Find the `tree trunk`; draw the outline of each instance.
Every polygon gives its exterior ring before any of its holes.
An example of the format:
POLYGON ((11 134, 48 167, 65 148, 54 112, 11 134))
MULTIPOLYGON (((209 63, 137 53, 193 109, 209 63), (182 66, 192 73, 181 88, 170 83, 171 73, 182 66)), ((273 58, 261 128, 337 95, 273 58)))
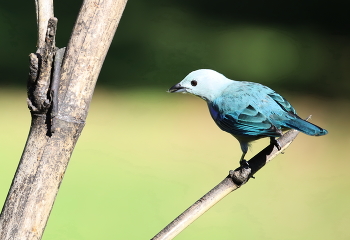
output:
POLYGON ((28 86, 28 106, 31 111, 32 119, 30 131, 24 151, 0 216, 0 239, 41 239, 45 227, 72 152, 84 126, 96 82, 105 57, 126 4, 127 0, 102 0, 98 1, 84 0, 64 57, 61 72, 59 72, 59 61, 57 49, 54 45, 55 27, 55 19, 51 17, 46 36, 46 44, 42 44, 38 38, 38 52, 30 55, 31 63, 31 68, 28 86), (51 70, 53 60, 55 71, 51 70))

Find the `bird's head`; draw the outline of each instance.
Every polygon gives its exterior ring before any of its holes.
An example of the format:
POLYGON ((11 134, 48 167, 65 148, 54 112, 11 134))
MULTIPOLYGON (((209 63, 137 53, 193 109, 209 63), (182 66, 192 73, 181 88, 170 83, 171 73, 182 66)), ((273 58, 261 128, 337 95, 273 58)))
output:
POLYGON ((222 90, 226 88, 233 81, 227 78, 223 75, 213 70, 207 69, 201 69, 192 72, 185 77, 182 81, 175 85, 171 87, 168 91, 170 93, 180 92, 185 93, 189 93, 197 96, 207 101, 212 101, 221 94, 222 90))

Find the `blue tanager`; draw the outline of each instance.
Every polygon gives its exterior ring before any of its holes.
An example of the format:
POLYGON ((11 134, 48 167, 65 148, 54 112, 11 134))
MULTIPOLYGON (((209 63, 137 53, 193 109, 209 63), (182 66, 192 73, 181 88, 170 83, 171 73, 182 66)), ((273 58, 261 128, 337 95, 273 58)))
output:
POLYGON ((211 116, 220 129, 231 134, 239 141, 241 149, 243 153, 240 160, 241 165, 248 150, 249 142, 266 137, 270 137, 272 143, 280 150, 280 147, 275 138, 281 136, 283 131, 290 129, 295 129, 308 135, 315 136, 321 136, 327 134, 327 130, 321 128, 299 117, 295 110, 287 100, 273 90, 261 84, 251 82, 230 80, 223 75, 213 70, 205 69, 201 69, 192 72, 185 77, 181 82, 171 87, 168 92, 173 93, 178 92, 189 93, 204 99, 207 103, 211 116))

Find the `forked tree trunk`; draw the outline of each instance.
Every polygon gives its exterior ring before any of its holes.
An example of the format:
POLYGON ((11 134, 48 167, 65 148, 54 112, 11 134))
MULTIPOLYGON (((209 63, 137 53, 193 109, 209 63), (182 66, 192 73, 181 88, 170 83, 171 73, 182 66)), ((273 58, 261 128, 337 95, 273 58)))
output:
MULTIPOLYGON (((38 20, 38 52, 30 55, 31 63, 30 75, 28 85, 28 105, 31 111, 32 119, 30 131, 24 151, 0 216, 0 239, 41 239, 45 227, 72 152, 84 126, 96 82, 105 57, 126 4, 127 0, 85 0, 82 6, 66 51, 60 72, 60 58, 62 54, 62 50, 57 51, 54 40, 57 19, 51 17, 45 39, 40 29, 46 29, 39 16, 50 16, 50 14, 41 14, 37 12, 38 20), (55 72, 51 69, 55 61, 55 72)), ((50 9, 51 0, 47 0, 48 4, 46 9, 50 9)), ((40 9, 39 2, 45 2, 45 0, 35 0, 40 9)))

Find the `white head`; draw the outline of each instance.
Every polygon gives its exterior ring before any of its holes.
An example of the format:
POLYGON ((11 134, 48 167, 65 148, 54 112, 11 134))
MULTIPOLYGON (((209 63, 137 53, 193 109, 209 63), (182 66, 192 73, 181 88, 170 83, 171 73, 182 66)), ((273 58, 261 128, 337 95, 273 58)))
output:
POLYGON ((232 83, 232 80, 228 79, 223 75, 213 70, 207 69, 201 69, 192 72, 185 77, 181 82, 175 85, 167 91, 171 93, 177 92, 188 93, 198 96, 207 101, 212 101, 221 94, 221 93, 228 85, 232 83))

